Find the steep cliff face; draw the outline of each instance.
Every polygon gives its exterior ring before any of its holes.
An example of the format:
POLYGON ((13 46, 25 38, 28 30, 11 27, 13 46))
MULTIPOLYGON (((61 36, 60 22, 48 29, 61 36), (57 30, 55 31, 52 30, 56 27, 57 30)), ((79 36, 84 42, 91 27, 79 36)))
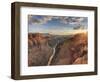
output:
POLYGON ((76 64, 86 64, 87 62, 87 33, 80 33, 82 34, 77 34, 72 37, 69 39, 58 45, 56 51, 55 56, 51 64, 52 65, 61 65, 76 64))
POLYGON ((53 65, 63 65, 78 64, 85 64, 89 63, 86 61, 88 60, 87 55, 87 51, 88 53, 87 48, 88 48, 87 45, 88 45, 87 38, 87 33, 82 33, 69 36, 65 35, 67 36, 50 35, 47 34, 45 37, 45 34, 37 33, 33 34, 31 33, 29 34, 28 35, 28 65, 31 66, 38 66, 53 65))
POLYGON ((28 33, 28 47, 33 47, 38 46, 39 47, 44 44, 45 45, 46 45, 48 41, 48 37, 44 37, 43 35, 39 33, 35 33, 35 34, 30 33, 29 35, 28 33))
POLYGON ((48 37, 45 37, 41 34, 38 33, 34 34, 29 34, 28 37, 28 65, 31 66, 38 66, 47 65, 47 63, 52 53, 52 49, 48 46, 48 37))

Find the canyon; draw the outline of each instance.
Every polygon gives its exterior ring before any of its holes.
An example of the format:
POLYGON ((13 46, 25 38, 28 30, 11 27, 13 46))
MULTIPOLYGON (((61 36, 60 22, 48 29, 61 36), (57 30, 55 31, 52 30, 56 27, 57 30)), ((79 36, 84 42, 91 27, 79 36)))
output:
POLYGON ((28 66, 43 66, 60 65, 65 65, 82 64, 87 64, 88 62, 88 46, 87 39, 88 41, 87 33, 79 33, 72 35, 55 35, 47 33, 28 33, 28 66))

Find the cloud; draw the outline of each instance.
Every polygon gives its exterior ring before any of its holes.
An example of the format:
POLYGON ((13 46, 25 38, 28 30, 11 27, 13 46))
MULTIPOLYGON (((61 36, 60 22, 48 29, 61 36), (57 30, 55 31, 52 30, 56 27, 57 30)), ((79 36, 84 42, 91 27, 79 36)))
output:
POLYGON ((62 23, 67 24, 78 24, 85 20, 85 17, 62 17, 61 20, 62 23))
POLYGON ((81 29, 81 30, 85 29, 85 26, 81 25, 77 25, 79 26, 73 27, 73 30, 77 30, 81 29))
POLYGON ((43 24, 47 23, 47 22, 52 20, 52 16, 37 16, 39 15, 31 16, 29 14, 28 18, 30 23, 37 24, 43 24))
POLYGON ((73 24, 77 25, 83 22, 84 21, 86 21, 86 17, 77 17, 63 16, 47 16, 33 15, 29 15, 28 17, 30 25, 31 23, 34 24, 46 24, 48 22, 53 20, 54 19, 58 20, 60 24, 61 23, 66 24, 75 25, 73 24))

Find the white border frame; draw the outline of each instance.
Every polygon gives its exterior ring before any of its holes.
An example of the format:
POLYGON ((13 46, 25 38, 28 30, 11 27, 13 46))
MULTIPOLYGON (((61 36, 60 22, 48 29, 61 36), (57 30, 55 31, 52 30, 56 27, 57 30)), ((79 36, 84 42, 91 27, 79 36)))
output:
POLYGON ((20 40, 20 75, 34 75, 49 74, 67 73, 84 72, 91 72, 93 71, 94 73, 94 11, 90 10, 92 11, 85 10, 63 9, 58 9, 52 8, 54 9, 49 8, 48 10, 48 8, 28 7, 21 7, 20 10, 20 34, 21 32, 20 37, 21 35, 20 40), (54 66, 43 66, 35 67, 37 66, 32 67, 28 67, 28 36, 27 38, 28 30, 28 21, 27 16, 28 14, 39 15, 46 15, 61 16, 75 16, 88 17, 88 64, 80 65, 70 65, 54 66))

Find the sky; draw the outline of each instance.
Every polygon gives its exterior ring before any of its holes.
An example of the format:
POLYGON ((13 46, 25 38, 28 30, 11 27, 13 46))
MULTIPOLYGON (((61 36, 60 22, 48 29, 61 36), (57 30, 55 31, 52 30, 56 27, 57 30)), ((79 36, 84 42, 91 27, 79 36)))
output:
POLYGON ((28 32, 31 33, 38 33, 36 32, 40 33, 44 33, 59 34, 67 34, 77 32, 81 32, 85 30, 87 30, 88 24, 88 18, 86 17, 76 17, 72 16, 74 17, 70 16, 54 16, 40 15, 28 15, 28 32))

